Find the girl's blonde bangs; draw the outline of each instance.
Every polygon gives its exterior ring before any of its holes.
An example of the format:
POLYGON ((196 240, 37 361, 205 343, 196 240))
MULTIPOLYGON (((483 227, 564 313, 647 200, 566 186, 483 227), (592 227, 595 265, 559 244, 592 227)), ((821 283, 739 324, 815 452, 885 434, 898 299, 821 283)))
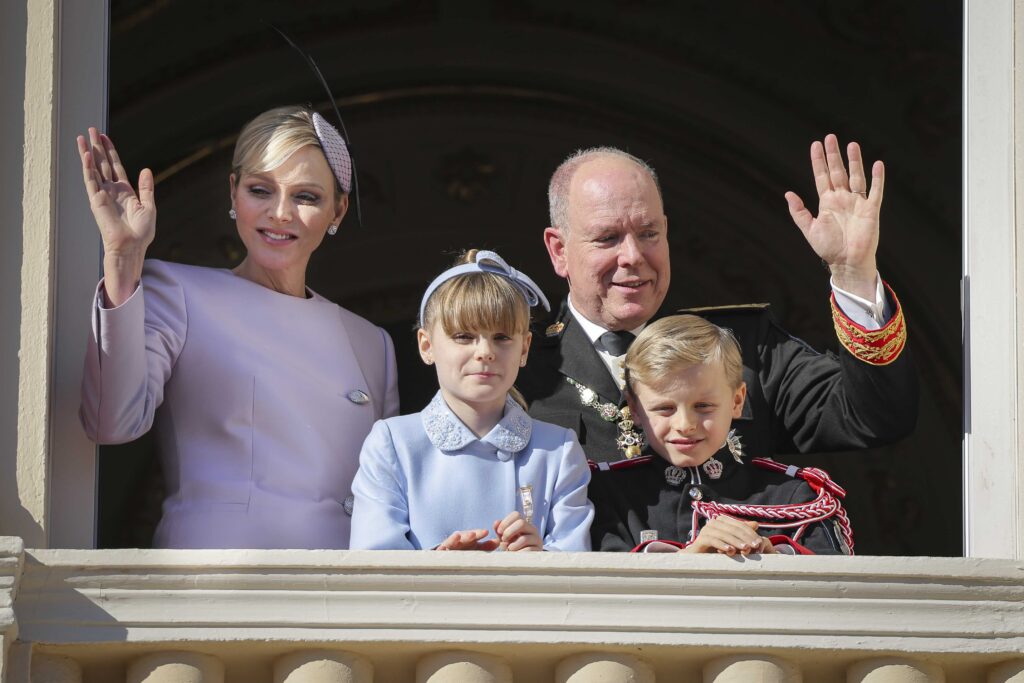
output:
POLYGON ((425 312, 423 324, 429 329, 436 321, 446 334, 462 331, 500 330, 513 334, 526 332, 529 327, 529 307, 523 295, 514 284, 502 276, 490 273, 470 273, 453 278, 439 287, 429 299, 425 312))

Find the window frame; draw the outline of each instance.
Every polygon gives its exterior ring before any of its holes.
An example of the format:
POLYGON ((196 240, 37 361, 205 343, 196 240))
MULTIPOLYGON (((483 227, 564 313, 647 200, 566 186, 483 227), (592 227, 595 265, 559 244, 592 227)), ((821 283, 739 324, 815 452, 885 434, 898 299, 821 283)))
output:
MULTIPOLYGON (((1024 382, 1024 350, 1019 346, 1017 330, 1024 317, 1024 270, 1016 266, 1017 253, 1024 253, 1024 234, 1015 226, 1024 224, 1024 207, 1015 203, 1016 169, 1024 169, 1024 148, 1014 133, 1024 130, 1024 51, 1024 26, 1018 35, 1015 20, 1024 17, 1024 0, 964 0, 963 99, 963 228, 962 295, 964 363, 963 482, 964 556, 1024 559, 1024 437, 1018 432, 1024 382), (1008 511, 1009 521, 992 515, 992 511, 1008 511)), ((56 217, 52 263, 53 306, 48 310, 53 341, 50 412, 45 421, 48 432, 48 507, 45 525, 49 547, 96 547, 97 448, 86 439, 78 423, 79 388, 89 321, 85 315, 100 269, 101 248, 81 185, 80 167, 75 146, 70 142, 89 125, 106 126, 110 4, 59 3, 57 45, 59 64, 55 124, 56 217)), ((22 310, 22 317, 40 313, 22 310)))

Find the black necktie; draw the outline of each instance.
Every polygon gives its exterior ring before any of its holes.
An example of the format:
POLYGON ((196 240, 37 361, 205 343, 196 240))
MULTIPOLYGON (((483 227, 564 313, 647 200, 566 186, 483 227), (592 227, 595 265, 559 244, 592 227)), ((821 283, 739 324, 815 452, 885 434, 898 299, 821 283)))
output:
POLYGON ((629 346, 635 338, 635 335, 627 331, 610 331, 600 335, 600 340, 606 351, 615 356, 619 356, 624 355, 627 351, 629 346))

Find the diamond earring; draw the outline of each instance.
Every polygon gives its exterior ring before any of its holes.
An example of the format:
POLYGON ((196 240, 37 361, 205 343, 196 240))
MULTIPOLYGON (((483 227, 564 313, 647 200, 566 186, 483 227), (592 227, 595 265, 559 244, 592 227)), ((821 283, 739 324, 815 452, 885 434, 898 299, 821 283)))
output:
POLYGON ((228 212, 229 218, 233 220, 237 220, 237 213, 235 209, 236 208, 230 208, 228 212))
POLYGON ((330 235, 336 235, 338 231, 338 226, 334 224, 331 224, 326 232, 330 235))

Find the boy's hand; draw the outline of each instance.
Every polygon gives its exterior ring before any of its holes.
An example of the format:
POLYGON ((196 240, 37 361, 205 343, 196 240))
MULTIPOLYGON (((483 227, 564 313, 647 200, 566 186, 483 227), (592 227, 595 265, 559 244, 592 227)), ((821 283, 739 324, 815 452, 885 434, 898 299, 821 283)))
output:
POLYGON ((454 532, 440 544, 434 550, 459 550, 492 551, 498 547, 499 543, 498 539, 487 539, 489 532, 487 529, 471 529, 473 530, 458 531, 454 532))
POLYGON ((732 556, 739 553, 745 556, 752 553, 773 554, 774 547, 770 540, 757 534, 757 522, 740 520, 726 515, 720 515, 703 526, 694 542, 678 552, 694 554, 716 552, 732 556))
POLYGON ((523 518, 518 511, 514 511, 501 520, 496 520, 493 526, 495 532, 499 539, 499 546, 502 550, 513 551, 543 551, 543 545, 539 532, 535 526, 523 518))

